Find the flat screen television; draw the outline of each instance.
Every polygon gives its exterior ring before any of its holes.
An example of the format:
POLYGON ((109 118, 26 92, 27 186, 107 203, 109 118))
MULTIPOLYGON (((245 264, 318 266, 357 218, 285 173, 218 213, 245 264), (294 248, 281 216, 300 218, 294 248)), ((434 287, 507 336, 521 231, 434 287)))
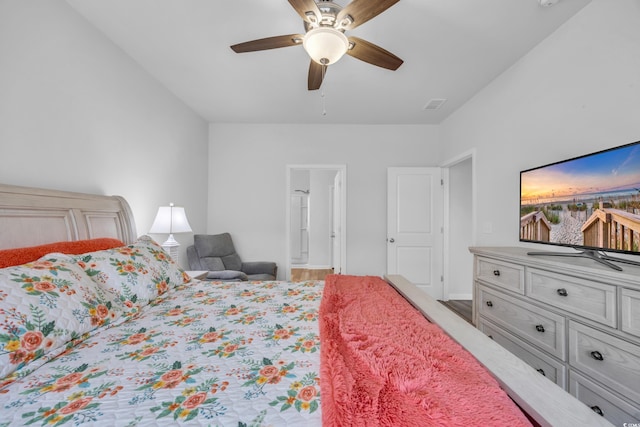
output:
MULTIPOLYGON (((557 252, 552 254, 563 256, 583 256, 592 258, 614 269, 621 270, 619 266, 609 261, 640 265, 639 261, 610 256, 606 252, 633 254, 640 255, 640 141, 522 171, 520 175, 520 241, 571 247, 580 252, 557 252)), ((549 252, 529 252, 530 255, 549 255, 549 252)))

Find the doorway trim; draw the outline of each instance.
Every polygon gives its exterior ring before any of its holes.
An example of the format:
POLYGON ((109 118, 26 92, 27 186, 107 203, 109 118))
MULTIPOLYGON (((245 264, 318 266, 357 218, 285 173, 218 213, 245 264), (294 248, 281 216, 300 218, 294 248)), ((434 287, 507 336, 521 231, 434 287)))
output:
POLYGON ((346 226, 347 202, 347 168, 345 164, 291 164, 286 166, 286 190, 285 205, 286 209, 285 214, 286 253, 286 272, 285 274, 286 280, 290 280, 291 270, 291 208, 290 204, 291 184, 291 176, 293 170, 336 170, 341 176, 342 186, 340 198, 340 225, 341 231, 339 245, 340 243, 340 253, 341 273, 346 274, 346 234, 347 230, 346 226))
POLYGON ((442 163, 444 190, 444 211, 443 215, 444 233, 443 247, 444 251, 443 258, 444 275, 443 286, 443 295, 445 300, 449 300, 449 295, 451 272, 451 235, 451 219, 450 202, 451 198, 450 177, 450 168, 460 163, 469 159, 471 160, 471 246, 476 245, 477 239, 477 219, 476 215, 477 209, 476 180, 476 149, 472 148, 442 163))

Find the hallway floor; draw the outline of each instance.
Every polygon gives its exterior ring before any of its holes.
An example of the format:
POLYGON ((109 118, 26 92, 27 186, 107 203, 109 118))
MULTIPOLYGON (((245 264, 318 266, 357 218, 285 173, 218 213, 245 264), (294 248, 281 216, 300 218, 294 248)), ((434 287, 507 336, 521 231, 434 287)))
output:
POLYGON ((440 302, 455 313, 464 319, 469 323, 472 323, 472 300, 450 300, 448 301, 438 301, 440 302))
POLYGON ((290 277, 291 277, 291 281, 296 282, 310 280, 324 280, 326 275, 333 274, 333 268, 323 269, 294 268, 292 267, 290 277))

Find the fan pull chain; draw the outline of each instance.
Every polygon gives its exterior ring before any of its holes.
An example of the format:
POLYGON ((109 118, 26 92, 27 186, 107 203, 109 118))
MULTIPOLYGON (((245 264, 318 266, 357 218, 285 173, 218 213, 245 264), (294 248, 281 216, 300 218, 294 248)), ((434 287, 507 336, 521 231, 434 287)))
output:
MULTIPOLYGON (((325 98, 324 87, 321 92, 322 104, 322 115, 325 116, 327 115, 326 108, 326 102, 325 98)), ((324 81, 326 66, 323 65, 322 68, 322 82, 324 82, 324 81)))
POLYGON ((326 116, 327 113, 326 110, 325 98, 324 89, 321 94, 322 102, 322 115, 325 116, 326 116))

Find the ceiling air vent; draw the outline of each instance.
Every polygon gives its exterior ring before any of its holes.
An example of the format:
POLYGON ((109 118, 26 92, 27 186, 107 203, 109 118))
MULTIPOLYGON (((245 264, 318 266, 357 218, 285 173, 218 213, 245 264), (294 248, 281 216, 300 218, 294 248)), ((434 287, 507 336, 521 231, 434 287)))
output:
POLYGON ((446 99, 432 99, 422 108, 425 110, 436 110, 440 108, 446 101, 446 99))

